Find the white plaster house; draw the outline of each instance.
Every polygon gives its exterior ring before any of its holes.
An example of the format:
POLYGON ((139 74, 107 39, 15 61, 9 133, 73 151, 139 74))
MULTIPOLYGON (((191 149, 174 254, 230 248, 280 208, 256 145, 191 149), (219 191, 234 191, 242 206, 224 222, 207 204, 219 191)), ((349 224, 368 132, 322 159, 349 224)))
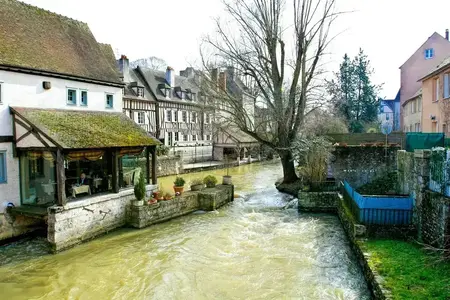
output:
MULTIPOLYGON (((86 173, 89 169, 90 188, 100 190, 98 182, 106 181, 106 186, 101 192, 120 193, 122 169, 119 161, 121 156, 147 148, 154 148, 159 142, 129 120, 122 112, 122 97, 124 85, 119 74, 111 46, 97 42, 87 24, 14 0, 0 0, 0 240, 22 234, 27 231, 26 226, 34 222, 26 221, 19 225, 20 218, 9 218, 6 207, 22 208, 31 206, 35 214, 45 216, 49 207, 67 207, 68 193, 76 195, 75 189, 81 173, 86 173), (103 171, 103 178, 96 175, 96 171, 103 171)), ((49 227, 49 235, 55 231, 49 227)), ((91 199, 86 205, 96 202, 91 199)), ((17 215, 24 216, 23 210, 17 215)), ((87 226, 93 225, 86 221, 87 226)))

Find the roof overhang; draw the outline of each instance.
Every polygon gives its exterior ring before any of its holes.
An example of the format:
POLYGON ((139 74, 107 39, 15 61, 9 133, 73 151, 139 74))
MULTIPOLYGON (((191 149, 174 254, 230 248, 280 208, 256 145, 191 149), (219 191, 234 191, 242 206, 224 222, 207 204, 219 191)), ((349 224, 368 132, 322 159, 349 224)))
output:
POLYGON ((17 107, 9 107, 13 118, 13 139, 16 149, 40 149, 53 150, 58 149, 62 150, 89 149, 122 148, 155 146, 161 144, 158 140, 149 134, 133 121, 121 113, 77 110, 45 109, 17 107))
POLYGON ((54 78, 67 79, 75 81, 90 83, 121 88, 125 86, 125 83, 104 81, 96 79, 83 77, 62 73, 48 71, 39 69, 29 68, 4 64, 0 64, 0 70, 2 70, 20 73, 35 75, 52 77, 54 78))
POLYGON ((446 64, 433 71, 422 78, 419 79, 418 82, 422 82, 428 79, 437 75, 446 69, 450 68, 450 62, 446 64))

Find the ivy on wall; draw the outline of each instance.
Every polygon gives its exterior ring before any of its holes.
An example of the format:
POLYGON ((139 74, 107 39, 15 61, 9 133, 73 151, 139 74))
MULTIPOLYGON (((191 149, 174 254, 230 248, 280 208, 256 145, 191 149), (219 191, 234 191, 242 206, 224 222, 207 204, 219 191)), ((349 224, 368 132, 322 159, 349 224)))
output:
POLYGON ((382 176, 377 178, 369 183, 365 184, 357 189, 357 192, 364 195, 379 195, 392 194, 396 194, 398 181, 398 176, 397 172, 389 172, 382 176))

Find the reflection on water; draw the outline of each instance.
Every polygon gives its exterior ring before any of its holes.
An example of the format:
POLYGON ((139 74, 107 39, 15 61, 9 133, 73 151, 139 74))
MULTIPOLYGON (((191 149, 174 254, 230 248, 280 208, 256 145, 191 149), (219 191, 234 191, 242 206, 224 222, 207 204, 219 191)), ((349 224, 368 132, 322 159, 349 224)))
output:
MULTIPOLYGON (((37 239, 22 241, 15 244, 0 248, 0 290, 2 299, 291 299, 370 299, 367 287, 348 245, 338 219, 334 216, 320 215, 299 215, 296 210, 284 208, 291 198, 280 194, 273 188, 273 181, 282 174, 279 165, 251 165, 233 169, 233 180, 246 199, 240 199, 216 212, 194 214, 141 230, 121 229, 101 238, 56 255, 47 255, 45 241, 37 239)), ((222 176, 223 169, 215 173, 222 176)))

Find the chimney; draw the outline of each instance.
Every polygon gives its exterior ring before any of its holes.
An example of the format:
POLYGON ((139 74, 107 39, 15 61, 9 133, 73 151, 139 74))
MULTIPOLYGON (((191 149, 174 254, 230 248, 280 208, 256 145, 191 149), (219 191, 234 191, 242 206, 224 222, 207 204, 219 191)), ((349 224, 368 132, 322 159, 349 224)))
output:
POLYGON ((175 74, 174 69, 169 66, 168 66, 166 70, 165 79, 167 83, 171 88, 175 87, 175 74))
POLYGON ((227 73, 225 72, 220 72, 219 76, 218 85, 220 90, 226 91, 227 89, 227 73))
POLYGON ((445 36, 446 40, 450 41, 449 38, 449 29, 446 29, 445 36))
POLYGON ((129 65, 129 61, 126 55, 121 55, 120 59, 118 61, 118 65, 120 73, 121 73, 123 82, 127 83, 130 82, 129 65))
POLYGON ((184 71, 180 71, 180 76, 182 76, 188 78, 194 78, 195 72, 194 73, 194 68, 190 67, 187 67, 184 71))
POLYGON ((235 76, 235 68, 232 66, 228 66, 227 68, 227 72, 230 79, 233 80, 234 80, 235 76))
POLYGON ((218 76, 219 70, 216 68, 215 68, 211 70, 211 80, 214 87, 216 87, 218 84, 218 76))

